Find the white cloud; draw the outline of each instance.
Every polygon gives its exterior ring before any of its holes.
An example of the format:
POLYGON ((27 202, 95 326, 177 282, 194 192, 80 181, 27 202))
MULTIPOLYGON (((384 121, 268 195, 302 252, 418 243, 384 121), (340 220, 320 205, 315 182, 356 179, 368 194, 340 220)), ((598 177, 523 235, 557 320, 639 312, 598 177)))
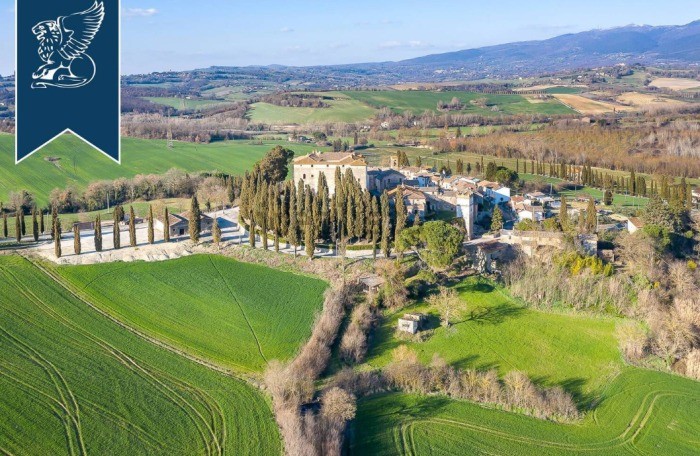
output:
POLYGON ((281 34, 282 33, 290 33, 296 31, 293 28, 289 27, 284 27, 280 29, 281 34))
POLYGON ((380 43, 379 47, 385 49, 395 48, 402 47, 403 43, 401 41, 391 40, 393 41, 388 41, 381 43, 380 43))
POLYGON ((155 8, 124 8, 123 11, 123 16, 128 17, 151 17, 157 14, 158 10, 155 8))

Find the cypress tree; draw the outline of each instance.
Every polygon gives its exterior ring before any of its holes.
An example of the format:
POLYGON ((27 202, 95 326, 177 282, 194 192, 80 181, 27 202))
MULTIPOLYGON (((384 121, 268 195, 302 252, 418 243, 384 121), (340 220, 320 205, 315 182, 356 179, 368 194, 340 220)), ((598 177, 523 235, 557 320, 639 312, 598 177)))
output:
POLYGON ((116 206, 113 212, 113 245, 115 250, 119 250, 121 248, 120 237, 120 229, 119 225, 121 212, 120 210, 120 206, 116 206))
POLYGON ((53 240, 55 233, 55 228, 56 220, 58 216, 56 205, 52 207, 51 220, 51 237, 53 240))
POLYGON ((152 205, 149 205, 148 224, 147 232, 148 236, 148 243, 152 245, 153 244, 155 243, 154 228, 154 224, 153 209, 152 205))
POLYGON ((381 249, 385 257, 389 258, 391 251, 390 237, 392 225, 391 227, 390 209, 388 193, 385 190, 382 194, 380 202, 381 204, 381 217, 382 221, 381 240, 381 249))
POLYGON ((269 222, 268 224, 269 219, 268 208, 269 204, 268 199, 268 185, 265 181, 260 188, 256 199, 257 201, 255 210, 256 212, 255 219, 260 227, 263 247, 264 250, 268 250, 269 222))
POLYGON ((232 206, 235 200, 235 189, 233 179, 232 177, 228 177, 226 183, 226 187, 228 201, 232 206))
POLYGON ((101 216, 98 214, 95 220, 94 231, 94 236, 95 252, 101 252, 103 248, 102 243, 102 237, 101 216))
POLYGON ((250 214, 249 221, 250 219, 249 234, 249 243, 250 247, 255 248, 256 246, 256 231, 257 227, 256 222, 254 215, 254 211, 251 211, 250 214))
POLYGON ((491 224, 491 232, 500 232, 503 227, 503 214, 500 207, 496 206, 493 211, 492 223, 491 224))
POLYGON ((35 242, 39 240, 39 227, 36 208, 34 208, 32 212, 32 229, 34 240, 35 242))
POLYGON ((16 211, 15 216, 15 235, 17 243, 21 242, 22 238, 22 231, 20 217, 18 213, 16 211))
POLYGON ((403 187, 399 186, 397 189, 395 196, 395 201, 396 223, 395 230, 394 239, 398 239, 406 224, 407 215, 407 211, 404 199, 403 192, 403 187))
POLYGON ((304 242, 306 255, 310 260, 313 259, 315 248, 314 225, 313 217, 310 216, 313 210, 312 206, 313 202, 312 200, 311 191, 307 191, 305 197, 304 211, 306 215, 304 226, 304 242))
POLYGON ((164 210, 164 219, 163 223, 164 227, 163 226, 164 235, 163 233, 165 243, 169 243, 170 241, 169 220, 169 211, 167 207, 165 207, 164 210))
POLYGON ((43 209, 38 213, 40 214, 39 221, 39 226, 40 232, 41 234, 45 233, 45 225, 43 209))
POLYGON ((613 202, 613 194, 611 190, 609 189, 605 191, 604 198, 604 203, 606 206, 610 206, 613 202))
POLYGON ((78 224, 74 224, 73 228, 74 244, 74 251, 75 255, 80 255, 81 253, 81 242, 80 229, 78 224))
POLYGON ((9 238, 8 225, 7 213, 5 212, 2 213, 3 227, 3 237, 5 238, 9 238))
POLYGON ((196 194, 191 197, 189 227, 189 232, 190 240, 195 243, 199 243, 201 232, 201 212, 199 207, 199 203, 196 194))
POLYGON ((568 231, 570 227, 570 221, 568 211, 568 206, 567 201, 565 196, 562 196, 561 200, 561 204, 559 218, 560 224, 563 231, 568 231))
POLYGON ((60 220, 57 216, 54 221, 53 229, 54 247, 54 251, 56 258, 61 258, 62 254, 61 237, 61 224, 60 220))
POLYGON ((293 184, 290 186, 289 199, 290 211, 288 231, 287 232, 287 240, 293 245, 294 249, 294 256, 297 257, 297 249, 299 242, 299 228, 297 216, 296 205, 296 190, 293 184))
POLYGON ((135 213, 132 205, 131 207, 130 205, 129 227, 130 245, 132 247, 136 247, 137 245, 136 233, 135 222, 135 213))
POLYGON ((23 208, 19 209, 20 216, 21 232, 23 237, 26 236, 26 229, 25 212, 23 208))
POLYGON ((378 202, 376 197, 372 196, 371 199, 371 237, 373 257, 376 261, 377 253, 377 245, 379 238, 381 227, 381 215, 378 202))
POLYGON ((220 246, 221 238, 221 229, 218 222, 218 218, 214 216, 214 219, 212 229, 212 235, 214 244, 218 247, 220 246))
POLYGON ((586 220, 585 227, 586 231, 591 233, 594 232, 597 226, 597 213, 594 198, 590 197, 588 203, 586 214, 586 220))
POLYGON ((270 203, 272 209, 271 216, 272 228, 274 236, 274 246, 275 252, 279 252, 280 242, 280 237, 282 233, 282 204, 279 185, 277 184, 272 187, 272 195, 270 203))

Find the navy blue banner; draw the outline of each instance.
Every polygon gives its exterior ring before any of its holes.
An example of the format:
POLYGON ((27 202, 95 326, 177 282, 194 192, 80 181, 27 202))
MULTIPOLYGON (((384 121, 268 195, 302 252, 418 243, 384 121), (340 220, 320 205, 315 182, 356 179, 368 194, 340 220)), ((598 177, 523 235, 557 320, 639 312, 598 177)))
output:
POLYGON ((16 74, 16 162, 18 163, 66 131, 76 135, 117 162, 120 158, 120 0, 18 0, 16 4, 17 23, 16 38, 17 53, 16 74))

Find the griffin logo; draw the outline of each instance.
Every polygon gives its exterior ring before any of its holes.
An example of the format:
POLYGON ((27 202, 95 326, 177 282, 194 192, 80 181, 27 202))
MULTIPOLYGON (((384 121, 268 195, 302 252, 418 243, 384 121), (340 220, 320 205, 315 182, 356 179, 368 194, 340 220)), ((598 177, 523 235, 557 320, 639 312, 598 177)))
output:
POLYGON ((31 87, 35 89, 43 89, 50 87, 69 89, 82 87, 88 85, 94 79, 96 72, 96 66, 94 61, 87 52, 89 47, 102 24, 105 14, 103 2, 96 2, 87 10, 66 16, 62 16, 55 20, 48 20, 40 22, 33 27, 32 31, 39 42, 38 54, 44 63, 32 74, 33 81, 31 87))

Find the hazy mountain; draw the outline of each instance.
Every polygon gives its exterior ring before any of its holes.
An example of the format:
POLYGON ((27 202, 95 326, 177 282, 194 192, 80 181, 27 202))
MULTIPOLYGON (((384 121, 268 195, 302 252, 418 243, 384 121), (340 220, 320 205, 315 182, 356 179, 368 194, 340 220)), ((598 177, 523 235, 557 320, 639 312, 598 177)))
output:
POLYGON ((622 63, 640 63, 656 65, 673 64, 700 64, 700 20, 689 24, 680 26, 628 26, 603 30, 594 30, 573 34, 568 34, 545 40, 520 42, 425 56, 396 63, 398 67, 430 67, 434 70, 445 69, 460 69, 499 74, 531 74, 557 70, 590 67, 622 63))

